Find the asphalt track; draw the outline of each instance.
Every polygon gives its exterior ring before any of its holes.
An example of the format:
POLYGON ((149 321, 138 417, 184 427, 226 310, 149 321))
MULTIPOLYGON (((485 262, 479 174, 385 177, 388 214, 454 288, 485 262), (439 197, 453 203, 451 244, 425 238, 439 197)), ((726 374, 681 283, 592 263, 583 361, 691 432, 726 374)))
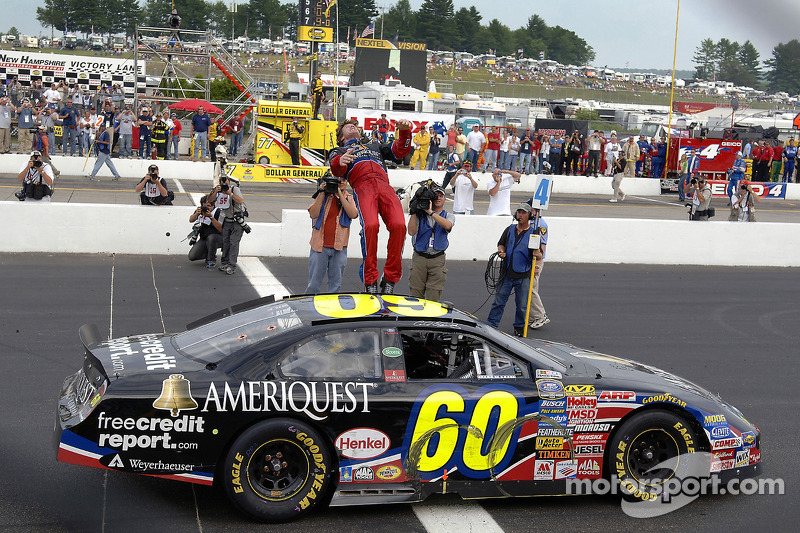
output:
MULTIPOLYGON (((423 504, 327 509, 292 525, 258 525, 239 515, 217 489, 57 463, 51 439, 57 398, 64 377, 80 368, 83 351, 76 332, 83 323, 94 322, 111 336, 182 329, 190 321, 231 304, 258 296, 242 271, 231 277, 176 256, 141 256, 6 254, 2 258, 4 304, 0 324, 4 416, 0 424, 0 529, 11 531, 157 532, 162 531, 288 531, 299 532, 382 531, 423 532, 422 510, 432 510, 450 521, 426 530, 466 532, 467 509, 485 510, 491 521, 471 526, 482 531, 630 531, 635 529, 681 531, 789 530, 800 521, 800 509, 797 505, 800 476, 797 440, 800 423, 797 416, 798 352, 797 303, 800 299, 800 271, 793 269, 548 264, 543 273, 541 294, 552 322, 536 335, 642 361, 695 381, 732 403, 761 428, 765 477, 784 479, 786 495, 706 496, 664 517, 639 521, 623 514, 617 497, 554 497, 508 500, 485 500, 473 507, 463 507, 456 496, 436 497, 423 504)), ((483 283, 483 262, 450 262, 444 298, 484 319, 490 309, 483 283)), ((307 267, 305 259, 260 260, 292 294, 305 290, 307 267)), ((358 290, 357 261, 350 261, 342 290, 358 290)), ((510 331, 510 306, 500 327, 510 331)), ((405 280, 397 288, 406 291, 405 280)))

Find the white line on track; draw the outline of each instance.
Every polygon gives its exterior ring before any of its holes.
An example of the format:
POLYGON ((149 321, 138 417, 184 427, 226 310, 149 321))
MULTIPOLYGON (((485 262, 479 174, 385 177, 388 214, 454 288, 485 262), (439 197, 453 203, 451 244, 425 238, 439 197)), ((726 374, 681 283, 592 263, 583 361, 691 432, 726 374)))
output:
POLYGON ((658 199, 643 197, 627 195, 631 198, 635 198, 639 200, 649 201, 655 203, 667 205, 675 207, 679 207, 683 209, 684 207, 682 203, 677 203, 658 199))
POLYGON ((480 533, 503 533, 502 529, 486 510, 477 503, 472 501, 460 501, 451 503, 438 502, 434 504, 425 503, 413 504, 411 508, 427 531, 433 533, 465 533, 469 532, 480 533))
POLYGON ((181 193, 185 193, 186 192, 179 179, 173 179, 174 183, 175 182, 177 190, 181 193))
POLYGON ((167 333, 163 315, 163 311, 160 300, 160 296, 156 281, 155 272, 152 255, 149 257, 151 266, 152 278, 153 284, 156 296, 157 304, 159 311, 160 318, 162 325, 162 329, 164 333, 167 333))
POLYGON ((237 267, 248 280, 256 291, 260 297, 273 295, 278 299, 292 294, 271 272, 261 261, 258 257, 241 257, 237 263, 237 267))

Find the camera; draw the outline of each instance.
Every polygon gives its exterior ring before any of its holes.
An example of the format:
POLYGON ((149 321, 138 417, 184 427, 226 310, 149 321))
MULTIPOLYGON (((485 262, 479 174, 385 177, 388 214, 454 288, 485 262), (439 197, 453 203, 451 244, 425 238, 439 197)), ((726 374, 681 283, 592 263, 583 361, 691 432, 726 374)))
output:
POLYGON ((432 204, 436 199, 436 194, 433 190, 434 183, 430 179, 427 183, 417 190, 409 203, 409 213, 414 214, 423 215, 427 215, 427 210, 431 209, 432 204))
POLYGON ((692 185, 696 185, 698 182, 699 181, 695 178, 693 178, 690 180, 690 184, 692 185))
POLYGON ((42 161, 38 160, 34 160, 33 162, 33 166, 34 168, 38 168, 42 167, 43 164, 42 161))
POLYGON ((341 179, 330 174, 326 174, 323 178, 325 185, 324 191, 328 194, 335 194, 338 190, 341 179))
POLYGON ((154 172, 150 172, 149 175, 151 181, 155 181, 158 180, 158 175, 154 172))
POLYGON ((233 218, 234 218, 234 221, 240 225, 245 233, 249 234, 252 230, 252 229, 241 214, 235 214, 233 218))
POLYGON ((207 213, 209 212, 209 208, 206 206, 201 206, 201 212, 203 213, 207 213))
POLYGON ((220 191, 228 191, 229 189, 229 185, 226 183, 221 183, 220 186, 220 191))

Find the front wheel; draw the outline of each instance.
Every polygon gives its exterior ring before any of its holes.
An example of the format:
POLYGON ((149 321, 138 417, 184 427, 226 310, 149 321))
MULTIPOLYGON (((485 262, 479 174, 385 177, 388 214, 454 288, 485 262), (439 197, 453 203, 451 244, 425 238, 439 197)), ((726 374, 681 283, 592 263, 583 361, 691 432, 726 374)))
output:
POLYGON ((693 456, 699 449, 700 442, 696 432, 684 419, 669 411, 654 409, 635 415, 620 427, 609 450, 609 468, 618 478, 625 498, 631 500, 654 500, 662 490, 662 486, 672 478, 682 479, 696 473, 693 456))
POLYGON ((300 421, 282 418, 262 421, 245 430, 234 442, 225 458, 224 467, 224 484, 226 493, 234 505, 246 514, 257 520, 274 523, 295 520, 310 512, 317 504, 324 500, 332 481, 332 474, 335 461, 332 453, 320 434, 310 426, 300 421))
POLYGON ((258 163, 264 165, 271 163, 269 157, 265 156, 261 156, 260 158, 259 156, 258 163))

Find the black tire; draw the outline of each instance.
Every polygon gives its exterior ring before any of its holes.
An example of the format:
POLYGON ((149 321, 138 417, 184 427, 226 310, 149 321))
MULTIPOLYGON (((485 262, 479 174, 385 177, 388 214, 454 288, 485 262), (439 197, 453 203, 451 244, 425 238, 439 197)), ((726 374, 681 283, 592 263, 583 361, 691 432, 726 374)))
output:
POLYGON ((660 491, 660 485, 675 476, 681 479, 690 471, 689 456, 699 450, 700 443, 697 433, 685 419, 669 411, 657 409, 652 409, 633 416, 619 428, 609 449, 608 465, 610 473, 618 477, 624 498, 631 500, 652 500, 660 491), (669 467, 651 471, 654 466, 667 462, 669 467))
POLYGON ((326 495, 331 486, 335 461, 330 447, 319 433, 304 422, 283 418, 262 421, 245 430, 234 442, 224 459, 224 490, 234 505, 243 512, 256 520, 275 523, 286 522, 300 518, 312 510, 318 503, 327 502, 326 495))
POLYGON ((265 165, 270 163, 270 161, 269 157, 265 156, 260 156, 257 163, 265 165))

